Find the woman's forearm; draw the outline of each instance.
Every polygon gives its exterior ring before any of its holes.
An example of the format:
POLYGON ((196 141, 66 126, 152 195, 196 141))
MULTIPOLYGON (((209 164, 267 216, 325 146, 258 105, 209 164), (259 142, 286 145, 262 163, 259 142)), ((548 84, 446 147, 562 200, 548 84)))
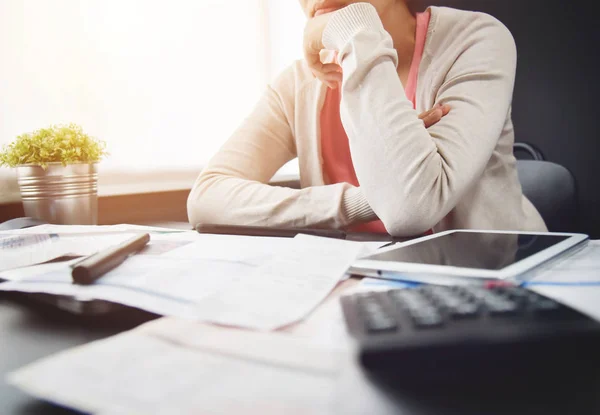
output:
POLYGON ((351 218, 346 213, 356 217, 356 210, 362 207, 358 203, 348 207, 349 199, 360 190, 348 184, 341 184, 311 187, 300 190, 274 186, 239 178, 207 172, 200 176, 188 199, 188 212, 190 223, 195 225, 199 223, 219 223, 224 224, 300 228, 312 227, 321 228, 343 228, 351 223, 351 218))
MULTIPOLYGON (((187 206, 190 223, 194 225, 201 223, 220 223, 225 224, 288 227, 315 227, 342 228, 357 221, 374 219, 374 215, 360 189, 345 183, 327 186, 317 186, 299 190, 272 186, 266 184, 278 169, 296 156, 295 144, 289 121, 293 110, 275 89, 269 88, 253 111, 212 159, 196 181, 189 196, 187 206)), ((281 83, 288 86, 290 81, 284 72, 281 83)))

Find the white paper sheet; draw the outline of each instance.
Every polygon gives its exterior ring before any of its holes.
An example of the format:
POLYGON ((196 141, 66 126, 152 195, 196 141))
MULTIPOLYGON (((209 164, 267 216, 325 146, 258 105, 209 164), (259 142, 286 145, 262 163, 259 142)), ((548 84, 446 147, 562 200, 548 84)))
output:
POLYGON ((141 232, 149 232, 156 236, 165 236, 159 241, 155 239, 151 241, 145 252, 154 254, 167 252, 183 245, 182 240, 191 241, 198 233, 173 229, 123 224, 119 225, 93 226, 89 225, 59 225, 47 224, 23 229, 0 231, 0 241, 19 238, 22 243, 4 244, 0 243, 0 272, 7 270, 39 264, 66 255, 89 255, 119 243, 141 232), (176 240, 171 238, 171 244, 167 243, 169 236, 177 236, 176 240))
MULTIPOLYGON (((0 274, 4 278, 12 280, 0 285, 0 291, 40 292, 106 300, 140 308, 157 314, 212 321, 224 324, 270 330, 293 323, 305 317, 328 295, 363 248, 361 243, 301 235, 283 242, 276 238, 253 238, 241 243, 237 237, 230 237, 232 244, 220 243, 233 257, 226 261, 227 254, 216 249, 217 243, 211 245, 207 235, 197 235, 201 239, 158 256, 140 255, 132 257, 91 285, 83 286, 71 283, 71 270, 69 266, 38 267, 37 272, 19 270, 0 274), (204 258, 209 251, 214 259, 204 258), (247 251, 242 251, 243 246, 251 246, 247 251)), ((217 234, 215 240, 221 241, 224 237, 217 234)), ((175 236, 162 236, 162 238, 178 238, 175 236)), ((194 240, 198 237, 189 235, 194 240)))
POLYGON ((161 232, 167 233, 184 232, 188 232, 180 229, 176 229, 156 227, 137 225, 126 224, 110 225, 67 225, 45 224, 37 226, 14 230, 8 230, 0 231, 0 235, 5 234, 28 234, 45 233, 68 234, 88 234, 111 233, 118 233, 161 232))
POLYGON ((289 250, 291 246, 296 243, 293 238, 257 237, 245 236, 204 234, 196 233, 192 243, 184 247, 169 252, 164 256, 175 259, 202 259, 232 261, 239 262, 251 265, 261 265, 266 261, 282 252, 289 250))
MULTIPOLYGON (((39 243, 26 245, 25 255, 23 250, 13 252, 0 250, 0 256, 2 260, 0 267, 0 280, 14 281, 27 277, 65 269, 60 263, 43 264, 12 268, 3 272, 2 269, 8 269, 6 261, 8 257, 4 256, 7 252, 15 257, 12 266, 19 261, 24 264, 45 262, 66 254, 70 256, 85 256, 123 241, 137 234, 116 232, 118 233, 101 233, 83 234, 79 233, 55 234, 31 234, 17 235, 24 238, 42 236, 39 243), (60 241, 60 244, 50 247, 46 245, 60 241), (26 255, 29 249, 31 256, 26 255)), ((149 242, 137 255, 163 255, 193 242, 196 233, 153 233, 149 242)), ((0 244, 3 238, 0 234, 0 244)))
POLYGON ((591 285, 600 284, 600 240, 589 241, 586 247, 567 257, 557 262, 553 263, 547 268, 536 274, 530 285, 591 285))
POLYGON ((548 269, 536 275, 534 279, 524 285, 541 294, 555 299, 600 321, 600 240, 589 241, 587 246, 578 252, 559 262, 554 264, 548 269))
POLYGON ((263 330, 270 330, 290 324, 301 319, 318 305, 344 276, 346 271, 364 248, 360 243, 302 235, 298 235, 293 239, 294 243, 267 262, 256 268, 248 278, 242 278, 225 292, 221 292, 204 300, 198 304, 198 313, 204 319, 226 325, 240 326, 263 330))
MULTIPOLYGON (((81 256, 90 255, 94 253, 120 243, 136 235, 133 233, 117 233, 115 234, 92 234, 88 235, 68 234, 64 235, 52 234, 56 237, 48 239, 40 239, 38 243, 26 244, 18 248, 4 249, 0 251, 0 272, 16 268, 28 266, 45 262, 65 255, 81 256)), ((20 236, 26 237, 31 235, 24 234, 20 236)))
POLYGON ((332 413, 335 383, 341 364, 346 357, 339 352, 308 345, 289 336, 275 333, 266 334, 239 330, 225 330, 203 325, 169 319, 161 319, 129 332, 60 353, 27 366, 9 375, 8 382, 37 397, 82 411, 95 413, 186 414, 198 413, 207 414, 327 414, 332 413))
POLYGON ((104 300, 139 308, 158 314, 198 319, 198 314, 195 309, 195 304, 204 298, 226 289, 237 281, 240 275, 252 273, 253 266, 233 262, 181 259, 168 259, 161 256, 147 256, 141 255, 129 258, 121 265, 108 273, 91 285, 82 285, 72 284, 70 264, 47 264, 39 266, 37 272, 27 269, 4 272, 0 276, 11 281, 0 284, 0 291, 14 291, 52 294, 104 300))

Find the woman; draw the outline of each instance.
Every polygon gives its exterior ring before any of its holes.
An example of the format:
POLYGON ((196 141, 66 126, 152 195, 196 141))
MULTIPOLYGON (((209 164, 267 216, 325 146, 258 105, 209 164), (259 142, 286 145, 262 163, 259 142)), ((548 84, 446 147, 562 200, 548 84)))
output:
POLYGON ((263 226, 348 228, 389 233, 395 236, 409 236, 450 229, 463 228, 541 231, 547 230, 539 213, 522 194, 512 153, 514 136, 510 113, 517 53, 511 33, 498 21, 487 14, 432 7, 422 14, 412 14, 407 0, 299 0, 308 18, 304 36, 305 59, 289 67, 267 90, 257 106, 199 176, 188 199, 188 212, 191 223, 219 223, 263 226), (302 190, 274 187, 265 184, 282 165, 297 156, 299 161, 302 190), (322 50, 334 51, 335 63, 321 63, 322 50), (417 115, 428 107, 432 112, 417 115))

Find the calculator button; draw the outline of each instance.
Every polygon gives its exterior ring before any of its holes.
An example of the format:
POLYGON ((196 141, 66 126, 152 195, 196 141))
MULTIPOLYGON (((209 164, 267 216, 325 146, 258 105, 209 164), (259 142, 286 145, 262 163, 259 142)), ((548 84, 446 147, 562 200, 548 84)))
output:
POLYGON ((464 318, 471 318, 475 317, 479 314, 480 308, 476 303, 464 303, 448 311, 453 318, 459 319, 464 318))
POLYGON ((491 315, 498 316, 514 315, 519 309, 518 305, 512 301, 504 300, 498 300, 494 301, 489 301, 485 303, 491 315))
POLYGON ((451 310, 456 308, 465 303, 465 300, 462 300, 458 298, 449 296, 440 296, 442 297, 438 297, 436 302, 439 306, 448 310, 451 310))
POLYGON ((470 297, 470 294, 468 290, 463 286, 458 285, 450 287, 453 293, 461 297, 461 298, 470 297))
POLYGON ((420 301, 425 301, 425 298, 420 291, 418 291, 415 289, 402 289, 400 290, 393 290, 389 291, 389 295, 394 299, 403 300, 410 299, 420 301))
POLYGON ((422 286, 415 289, 415 290, 428 297, 431 298, 435 297, 435 296, 443 294, 451 290, 450 289, 449 287, 439 286, 434 286, 428 285, 430 286, 422 286))
POLYGON ((433 308, 428 308, 430 309, 412 310, 411 317, 415 326, 419 328, 430 328, 442 326, 444 322, 442 315, 433 308))
POLYGON ((430 302, 422 295, 418 292, 414 290, 398 290, 396 291, 390 291, 389 295, 392 300, 396 305, 405 310, 412 309, 416 309, 429 306, 430 302))
POLYGON ((373 298, 361 298, 358 302, 361 310, 365 315, 369 315, 386 314, 386 313, 382 306, 377 299, 373 298))
POLYGON ((386 317, 382 316, 368 316, 365 320, 365 326, 367 330, 372 333, 377 333, 390 332, 397 331, 398 327, 397 323, 391 318, 386 317))
POLYGON ((454 310, 457 309, 467 302, 468 300, 459 296, 455 291, 448 289, 442 290, 434 290, 430 292, 430 297, 433 303, 442 309, 450 313, 454 310))
POLYGON ((482 302, 486 300, 485 299, 489 297, 489 293, 488 290, 482 288, 476 287, 463 287, 463 290, 464 296, 474 301, 482 302))
POLYGON ((376 332, 393 331, 397 329, 398 327, 393 316, 382 306, 380 299, 374 296, 362 296, 357 299, 357 303, 359 307, 359 311, 363 318, 366 329, 370 332, 376 332))
POLYGON ((416 327, 424 328, 435 327, 442 325, 444 321, 443 316, 438 309, 434 306, 430 304, 423 304, 417 307, 408 307, 407 312, 416 327))

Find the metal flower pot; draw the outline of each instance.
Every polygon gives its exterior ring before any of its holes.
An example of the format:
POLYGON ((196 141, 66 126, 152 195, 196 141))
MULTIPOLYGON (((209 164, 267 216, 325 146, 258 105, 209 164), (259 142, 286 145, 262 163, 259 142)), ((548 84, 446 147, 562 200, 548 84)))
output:
POLYGON ((69 164, 64 166, 60 163, 49 163, 46 169, 36 165, 22 165, 17 167, 17 177, 24 209, 26 216, 31 217, 55 224, 97 225, 98 207, 97 184, 97 164, 69 164))

